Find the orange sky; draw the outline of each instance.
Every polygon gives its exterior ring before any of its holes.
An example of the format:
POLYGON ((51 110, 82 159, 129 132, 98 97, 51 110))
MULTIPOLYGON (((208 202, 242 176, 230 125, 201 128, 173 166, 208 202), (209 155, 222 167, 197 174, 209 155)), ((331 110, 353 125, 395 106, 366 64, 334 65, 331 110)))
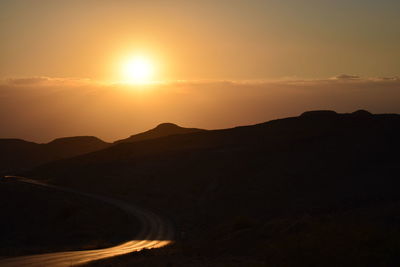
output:
POLYGON ((0 44, 0 78, 37 76, 87 78, 97 80, 114 80, 120 77, 119 62, 133 53, 149 54, 161 66, 155 80, 240 80, 281 78, 285 77, 324 78, 346 73, 370 77, 399 75, 400 63, 400 21, 398 17, 400 2, 396 0, 303 0, 253 0, 245 1, 237 0, 203 1, 163 0, 142 1, 128 0, 67 0, 1 0, 0 5, 0 30, 2 37, 0 44))
POLYGON ((172 0, 167 1, 103 0, 1 0, 0 5, 0 106, 0 138, 17 138, 45 142, 60 136, 95 135, 110 141, 149 129, 162 122, 174 122, 183 126, 213 129, 255 123, 286 116, 293 116, 312 109, 334 109, 341 112, 350 112, 362 108, 375 112, 400 112, 399 96, 400 44, 400 1, 394 0, 247 0, 194 1, 172 0), (144 59, 140 62, 135 61, 138 57, 144 59), (126 82, 143 83, 134 85, 126 82))

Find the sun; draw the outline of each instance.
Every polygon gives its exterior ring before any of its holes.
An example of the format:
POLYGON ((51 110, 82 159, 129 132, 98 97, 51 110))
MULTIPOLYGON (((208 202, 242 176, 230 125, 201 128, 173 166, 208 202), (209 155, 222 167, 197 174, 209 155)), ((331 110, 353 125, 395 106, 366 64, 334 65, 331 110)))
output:
POLYGON ((122 74, 124 82, 128 83, 139 84, 143 84, 151 82, 154 75, 154 65, 152 61, 148 58, 140 56, 141 57, 136 57, 128 59, 124 62, 123 62, 121 70, 122 70, 122 74))

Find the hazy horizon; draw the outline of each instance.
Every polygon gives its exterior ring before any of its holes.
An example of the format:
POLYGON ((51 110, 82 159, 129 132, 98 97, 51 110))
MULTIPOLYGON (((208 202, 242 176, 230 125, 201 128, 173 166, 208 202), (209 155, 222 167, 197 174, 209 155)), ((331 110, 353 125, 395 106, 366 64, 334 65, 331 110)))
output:
POLYGON ((299 115, 306 110, 330 109, 339 112, 352 112, 359 109, 365 109, 373 113, 400 113, 400 106, 398 102, 400 98, 400 78, 363 78, 347 75, 341 75, 334 78, 322 80, 299 80, 249 81, 183 81, 172 83, 145 85, 103 84, 85 80, 39 78, 3 80, 0 86, 0 119, 2 126, 0 138, 18 138, 38 142, 47 142, 60 137, 70 136, 93 135, 107 141, 114 141, 150 129, 163 122, 171 122, 184 127, 194 127, 208 129, 226 128, 259 123, 273 119, 299 115))

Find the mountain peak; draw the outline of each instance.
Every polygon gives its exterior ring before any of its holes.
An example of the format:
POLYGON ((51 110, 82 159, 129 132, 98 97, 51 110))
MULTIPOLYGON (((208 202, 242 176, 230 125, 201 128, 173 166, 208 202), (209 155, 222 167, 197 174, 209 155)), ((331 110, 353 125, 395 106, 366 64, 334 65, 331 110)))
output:
POLYGON ((158 130, 165 129, 174 129, 183 128, 173 123, 162 123, 158 125, 153 129, 160 129, 158 130))
POLYGON ((336 111, 328 110, 316 110, 314 111, 307 111, 301 114, 300 117, 313 118, 329 118, 338 116, 338 113, 334 112, 336 111))
POLYGON ((359 110, 358 110, 352 113, 353 116, 362 117, 366 118, 369 117, 373 116, 373 114, 365 110, 361 110, 363 109, 359 110))
POLYGON ((125 143, 141 141, 149 139, 153 139, 172 135, 183 134, 191 133, 196 132, 203 131, 205 130, 194 128, 185 128, 177 125, 173 123, 161 123, 154 128, 145 132, 140 133, 135 135, 133 135, 128 138, 116 141, 115 143, 125 143))
POLYGON ((71 144, 84 142, 85 143, 105 143, 105 142, 98 138, 94 136, 74 136, 72 137, 64 137, 55 139, 49 143, 48 144, 54 145, 71 144))

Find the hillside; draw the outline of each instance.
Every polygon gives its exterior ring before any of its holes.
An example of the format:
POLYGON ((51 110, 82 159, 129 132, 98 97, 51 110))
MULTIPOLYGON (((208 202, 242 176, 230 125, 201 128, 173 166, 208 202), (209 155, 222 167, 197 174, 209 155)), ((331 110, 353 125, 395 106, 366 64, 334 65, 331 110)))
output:
POLYGON ((49 162, 65 158, 72 157, 102 149, 111 145, 95 137, 89 136, 79 136, 77 137, 69 137, 56 139, 46 144, 39 144, 18 139, 0 139, 0 173, 8 174, 23 170, 26 170, 39 165, 49 162))
POLYGON ((109 146, 109 144, 103 141, 96 137, 92 136, 80 136, 76 137, 69 137, 59 138, 54 140, 50 142, 45 145, 48 150, 54 153, 62 153, 63 158, 71 157, 92 152, 103 149, 109 146))
POLYGON ((113 144, 107 143, 96 137, 92 136, 83 136, 59 138, 45 144, 39 144, 18 139, 0 139, 0 174, 12 174, 21 171, 28 170, 43 164, 50 162, 77 156, 104 149, 113 145, 121 143, 128 143, 174 135, 190 133, 204 131, 204 130, 193 128, 184 128, 171 123, 163 123, 152 129, 145 132, 133 135, 128 138, 116 141, 113 144))
POLYGON ((135 235, 139 225, 137 221, 113 206, 96 201, 89 198, 70 193, 62 192, 40 186, 15 181, 13 178, 2 179, 0 181, 0 208, 1 212, 0 229, 0 257, 24 255, 54 251, 61 251, 100 248, 118 244, 135 235))
MULTIPOLYGON (((55 183, 108 194, 117 195, 136 203, 156 209, 173 219, 183 235, 181 239, 189 253, 190 262, 199 253, 206 258, 219 254, 223 261, 237 258, 244 261, 249 258, 260 263, 266 262, 265 255, 269 255, 272 266, 282 261, 285 254, 293 258, 293 262, 286 258, 287 266, 335 266, 327 264, 325 259, 335 251, 338 261, 348 261, 350 266, 368 266, 354 263, 354 257, 359 257, 360 263, 384 261, 398 262, 399 249, 396 216, 400 199, 398 192, 400 164, 398 152, 400 147, 400 116, 393 114, 373 115, 362 110, 351 114, 340 114, 330 111, 314 111, 305 113, 298 117, 277 120, 250 126, 177 135, 131 143, 121 143, 106 149, 81 156, 44 165, 27 174, 55 183), (357 255, 352 257, 347 253, 352 245, 357 255), (321 244, 327 242, 326 237, 332 241, 320 251, 321 244), (313 251, 318 258, 312 258, 306 251, 313 251), (363 229, 364 234, 357 235, 354 229, 363 229), (303 257, 304 264, 290 264, 300 262, 296 257, 303 257), (363 241, 362 235, 369 237, 369 241, 363 241), (306 238, 307 242, 295 243, 306 238), (384 244, 379 239, 389 242, 384 244), (394 237, 387 239, 388 234, 394 237)), ((182 259, 177 256, 173 257, 178 262, 182 259)))
POLYGON ((161 124, 160 124, 156 127, 145 132, 133 135, 128 138, 116 141, 115 144, 121 143, 125 143, 141 141, 145 140, 158 138, 173 135, 192 133, 197 132, 203 131, 205 130, 194 128, 184 128, 172 123, 163 123, 161 124))

